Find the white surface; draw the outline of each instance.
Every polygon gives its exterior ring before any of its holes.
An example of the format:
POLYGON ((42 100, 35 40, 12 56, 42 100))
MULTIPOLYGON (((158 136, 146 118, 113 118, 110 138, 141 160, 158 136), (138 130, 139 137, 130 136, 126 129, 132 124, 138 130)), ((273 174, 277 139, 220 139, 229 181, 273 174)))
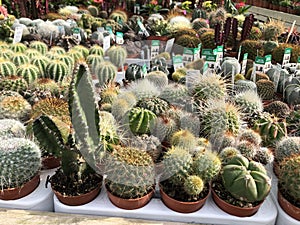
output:
POLYGON ((53 203, 53 193, 49 184, 48 188, 45 188, 46 176, 54 171, 50 171, 45 171, 41 172, 40 179, 40 183, 38 187, 30 194, 20 199, 14 200, 0 200, 0 208, 22 209, 28 210, 43 211, 50 211, 52 212, 54 208, 53 203))
POLYGON ((216 206, 210 196, 204 206, 197 212, 185 214, 175 212, 166 207, 159 198, 153 198, 145 207, 134 210, 125 210, 118 208, 111 203, 107 196, 105 188, 103 188, 100 194, 96 199, 89 203, 81 206, 69 206, 62 204, 54 195, 54 208, 55 212, 98 215, 105 216, 125 217, 143 219, 171 221, 195 223, 217 224, 228 225, 274 225, 275 223, 277 212, 276 207, 269 195, 259 210, 254 216, 241 218, 227 214, 216 206))

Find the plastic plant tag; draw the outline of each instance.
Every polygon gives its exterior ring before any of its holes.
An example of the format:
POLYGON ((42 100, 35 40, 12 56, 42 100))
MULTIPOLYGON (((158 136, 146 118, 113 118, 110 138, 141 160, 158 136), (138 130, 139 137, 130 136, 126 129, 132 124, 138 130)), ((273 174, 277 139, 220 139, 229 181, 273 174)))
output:
POLYGON ((188 89, 192 87, 195 83, 195 82, 199 77, 201 75, 199 70, 193 70, 189 69, 188 71, 187 69, 186 80, 186 86, 188 89))
POLYGON ((266 54, 265 59, 264 73, 266 73, 272 66, 271 59, 272 61, 272 55, 267 55, 266 54))
POLYGON ((192 48, 186 48, 186 46, 183 50, 183 64, 185 65, 193 61, 194 59, 194 49, 192 48))
POLYGON ((211 49, 202 49, 201 54, 201 58, 206 59, 206 56, 209 55, 213 55, 213 50, 211 49))
POLYGON ((80 28, 77 27, 72 29, 73 35, 79 42, 81 41, 80 28))
POLYGON ((242 51, 242 45, 239 46, 238 55, 238 59, 237 57, 238 61, 240 61, 241 51, 242 53, 241 49, 242 51))
POLYGON ((263 72, 265 64, 265 59, 264 57, 256 56, 255 61, 255 67, 256 71, 258 71, 263 72))
POLYGON ((110 47, 110 36, 104 36, 103 43, 103 49, 105 53, 110 47))
POLYGON ((172 49, 174 44, 175 38, 171 38, 173 39, 169 39, 166 44, 165 51, 166 52, 171 53, 172 49))
POLYGON ((159 54, 160 46, 160 41, 158 40, 152 40, 151 43, 151 59, 158 55, 159 54))
POLYGON ((115 40, 115 35, 114 34, 111 26, 107 26, 105 27, 106 31, 108 31, 110 35, 110 36, 114 42, 115 40))
POLYGON ((209 69, 215 69, 216 67, 217 60, 217 56, 215 55, 207 55, 206 58, 207 59, 205 59, 208 64, 209 69))
POLYGON ((57 26, 58 30, 60 35, 65 35, 65 27, 63 26, 57 26))
POLYGON ((15 29, 14 37, 13 39, 13 43, 17 43, 21 41, 23 32, 23 27, 21 26, 17 26, 15 29))
POLYGON ((300 73, 300 56, 298 56, 296 67, 296 75, 299 71, 300 73))
POLYGON ((143 23, 142 23, 138 18, 137 23, 140 29, 146 37, 150 36, 143 23))
POLYGON ((243 59, 241 67, 241 72, 240 70, 241 74, 245 75, 246 72, 247 62, 248 57, 248 53, 245 53, 243 57, 243 59))
POLYGON ((147 74, 147 65, 145 64, 142 66, 142 70, 144 74, 147 74))
POLYGON ((116 32, 116 43, 120 45, 122 45, 124 43, 123 34, 122 32, 116 32))
POLYGON ((220 65, 223 59, 223 51, 224 47, 222 46, 217 46, 216 51, 216 57, 217 55, 216 60, 217 65, 220 65))
POLYGON ((285 48, 284 55, 283 56, 282 67, 283 67, 287 64, 289 63, 292 51, 292 48, 285 48))
POLYGON ((139 16, 140 12, 140 5, 139 4, 135 4, 134 7, 134 14, 138 14, 139 16))
POLYGON ((203 68, 203 74, 205 75, 207 73, 209 66, 208 62, 205 62, 203 68))
POLYGON ((180 68, 184 67, 183 62, 183 56, 181 55, 177 55, 172 57, 174 70, 175 71, 179 68, 180 68))
POLYGON ((104 32, 105 31, 104 27, 98 27, 97 30, 97 32, 104 32))

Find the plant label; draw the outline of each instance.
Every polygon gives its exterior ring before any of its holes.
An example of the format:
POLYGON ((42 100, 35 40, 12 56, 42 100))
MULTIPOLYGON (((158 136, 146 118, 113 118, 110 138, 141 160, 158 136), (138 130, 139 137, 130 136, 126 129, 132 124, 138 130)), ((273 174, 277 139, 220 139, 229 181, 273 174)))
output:
POLYGON ((238 55, 238 59, 237 57, 238 61, 240 61, 241 51, 242 53, 241 49, 242 51, 242 45, 239 46, 238 55))
POLYGON ((104 36, 103 41, 103 49, 105 53, 110 47, 110 36, 108 35, 106 36, 104 36))
POLYGON ((214 55, 213 52, 213 50, 211 49, 202 49, 201 54, 201 58, 206 59, 206 56, 209 55, 214 55))
POLYGON ((151 36, 150 35, 146 29, 143 23, 139 20, 138 19, 137 23, 139 27, 143 34, 147 37, 151 36))
POLYGON ((80 28, 79 28, 75 27, 77 28, 73 28, 72 32, 73 30, 73 37, 74 37, 80 42, 81 41, 80 28))
POLYGON ((208 67, 210 70, 214 70, 216 68, 217 60, 217 55, 207 55, 205 61, 206 59, 207 64, 208 62, 208 67))
POLYGON ((247 64, 248 54, 249 53, 245 53, 243 57, 242 66, 241 64, 241 69, 240 73, 244 75, 245 75, 246 71, 247 64))
POLYGON ((23 32, 23 27, 21 26, 17 26, 15 29, 14 37, 13 39, 13 43, 17 43, 21 41, 23 32))
POLYGON ((183 51, 183 62, 184 66, 187 64, 192 62, 193 60, 194 62, 194 49, 192 48, 187 48, 185 47, 183 51))
POLYGON ((272 66, 271 59, 272 61, 272 55, 267 55, 266 54, 265 59, 264 73, 266 73, 272 66))
POLYGON ((283 67, 287 64, 289 63, 291 55, 292 49, 293 48, 285 48, 284 53, 282 64, 282 68, 283 67))
POLYGON ((152 40, 151 43, 151 59, 155 57, 159 54, 160 46, 160 41, 158 40, 152 40))
POLYGON ((296 67, 296 74, 300 73, 300 56, 298 56, 296 67))
POLYGON ((183 62, 183 56, 181 55, 177 55, 172 57, 174 70, 175 71, 179 68, 180 68, 184 67, 183 62))
POLYGON ((223 46, 217 46, 215 53, 216 57, 217 55, 216 60, 216 64, 219 65, 220 65, 223 59, 223 46))
POLYGON ((106 31, 108 31, 110 35, 110 36, 114 42, 115 40, 115 35, 114 34, 111 26, 107 26, 105 27, 106 31))
POLYGON ((116 32, 116 43, 120 45, 124 44, 123 33, 121 32, 116 32))
POLYGON ((172 49, 174 44, 175 38, 171 38, 173 39, 169 39, 166 44, 165 51, 166 52, 171 53, 172 49))

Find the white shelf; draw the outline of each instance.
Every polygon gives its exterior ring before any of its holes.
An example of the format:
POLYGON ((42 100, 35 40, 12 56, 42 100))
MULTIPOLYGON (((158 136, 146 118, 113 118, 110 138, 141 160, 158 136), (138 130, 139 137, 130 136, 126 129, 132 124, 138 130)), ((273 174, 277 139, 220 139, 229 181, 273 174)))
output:
POLYGON ((274 225, 276 220, 277 212, 276 208, 270 196, 268 196, 264 203, 256 214, 250 217, 238 217, 229 215, 217 207, 210 196, 204 206, 197 212, 185 214, 175 212, 166 207, 159 198, 153 198, 145 207, 134 210, 126 210, 118 208, 111 203, 107 196, 105 188, 103 186, 101 193, 96 199, 89 203, 81 206, 70 206, 62 204, 54 195, 54 208, 55 212, 67 213, 84 214, 97 215, 101 216, 122 217, 142 219, 158 220, 193 223, 219 224, 224 225, 274 225))
POLYGON ((42 211, 48 211, 52 212, 54 208, 53 199, 53 193, 49 184, 48 188, 45 187, 45 185, 46 179, 48 175, 53 173, 53 171, 51 170, 46 170, 41 172, 40 177, 40 183, 38 187, 30 194, 22 198, 14 200, 0 200, 0 208, 21 209, 27 210, 42 211))

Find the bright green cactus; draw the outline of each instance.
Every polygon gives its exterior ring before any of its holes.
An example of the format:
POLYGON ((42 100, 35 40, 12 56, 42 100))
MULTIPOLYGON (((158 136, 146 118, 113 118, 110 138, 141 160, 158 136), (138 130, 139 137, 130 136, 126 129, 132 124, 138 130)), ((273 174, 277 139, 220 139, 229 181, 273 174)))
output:
POLYGON ((156 117, 156 115, 151 111, 150 110, 138 107, 135 107, 130 110, 128 115, 130 130, 135 134, 149 134, 150 132, 150 127, 151 123, 156 117))
POLYGON ((151 111, 156 115, 158 116, 162 114, 165 114, 166 112, 170 107, 168 103, 164 100, 156 97, 151 97, 153 98, 145 98, 141 99, 137 102, 136 106, 139 107, 150 110, 151 111))
POLYGON ((49 78, 52 79, 57 82, 61 82, 63 79, 69 75, 69 69, 65 62, 63 62, 59 60, 53 60, 51 61, 50 61, 46 68, 46 71, 45 78, 49 78))
POLYGON ((42 56, 42 52, 41 54, 38 50, 34 49, 28 49, 28 51, 27 49, 25 53, 30 59, 31 60, 34 58, 40 58, 38 57, 42 56))
POLYGON ((192 196, 199 195, 202 191, 204 188, 204 182, 201 178, 201 177, 195 175, 191 175, 186 178, 186 179, 183 186, 186 193, 192 196))
POLYGON ((107 170, 105 171, 106 177, 106 186, 111 192, 114 195, 127 199, 139 198, 149 193, 152 189, 155 181, 155 177, 154 164, 149 154, 145 151, 139 149, 128 147, 115 146, 113 152, 108 158, 106 165, 107 170), (120 171, 124 171, 121 174, 120 171))
POLYGON ((26 134, 26 128, 20 121, 12 119, 1 119, 0 122, 0 137, 1 139, 8 138, 24 138, 26 134))
POLYGON ((45 56, 40 56, 40 57, 32 59, 31 62, 31 64, 36 66, 37 67, 38 67, 41 77, 44 77, 46 73, 46 68, 50 61, 50 59, 45 56))
POLYGON ((9 138, 11 139, 2 140, 0 148, 1 162, 0 166, 1 170, 1 176, 0 181, 2 189, 20 187, 35 176, 39 172, 41 165, 41 152, 38 146, 33 142, 29 140, 22 138, 9 138))
POLYGON ((280 140, 276 146, 275 151, 275 157, 278 162, 281 162, 284 158, 294 154, 299 154, 300 152, 300 137, 285 137, 280 140))
POLYGON ((67 66, 68 66, 70 73, 70 75, 73 70, 75 65, 75 61, 74 61, 73 57, 69 56, 71 55, 65 54, 60 54, 58 55, 57 55, 56 59, 62 61, 63 63, 64 61, 67 66))
POLYGON ((30 63, 30 58, 24 53, 15 53, 11 58, 11 60, 17 67, 27 63, 30 63))
POLYGON ((110 60, 117 68, 122 67, 125 62, 127 56, 127 52, 126 49, 121 46, 113 46, 107 51, 107 55, 108 55, 110 60))
POLYGON ((18 43, 12 44, 9 46, 9 50, 10 49, 15 52, 18 53, 23 53, 27 50, 27 46, 24 44, 20 42, 18 43))
POLYGON ((91 70, 92 74, 95 74, 96 73, 96 69, 98 65, 104 61, 104 60, 103 56, 95 54, 91 54, 86 57, 86 61, 88 64, 91 70))
POLYGON ((81 52, 81 53, 85 59, 89 54, 89 49, 81 45, 77 45, 73 47, 72 48, 72 49, 77 51, 81 52))
POLYGON ((48 47, 44 42, 38 41, 34 41, 30 43, 29 47, 33 49, 35 49, 39 52, 44 55, 48 51, 48 47))
POLYGON ((15 52, 7 48, 3 48, 5 49, 1 49, 0 56, 0 57, 5 59, 10 60, 10 59, 15 52))
POLYGON ((171 135, 170 144, 173 146, 177 146, 181 148, 185 149, 190 152, 194 152, 197 144, 197 140, 196 138, 190 131, 186 130, 181 130, 174 132, 172 136, 171 135))
POLYGON ((71 48, 73 49, 71 49, 66 53, 70 56, 73 57, 74 61, 77 62, 80 60, 83 60, 85 58, 82 52, 82 51, 75 49, 71 48))
POLYGON ((8 76, 10 77, 6 77, 0 80, 0 91, 4 90, 5 91, 13 91, 21 93, 21 92, 25 91, 28 87, 27 81, 24 78, 16 76, 8 76))
POLYGON ((237 199, 247 202, 255 202, 262 201, 266 198, 270 191, 271 185, 271 179, 268 177, 267 172, 263 165, 259 163, 254 161, 250 161, 246 158, 240 155, 235 156, 222 168, 221 175, 224 187, 233 196, 237 199))
POLYGON ((54 46, 52 47, 51 47, 49 51, 52 53, 57 54, 66 54, 66 52, 64 48, 58 46, 54 46))
POLYGON ((168 84, 168 78, 166 74, 164 72, 160 71, 153 71, 149 72, 145 78, 154 84, 154 85, 160 89, 164 89, 168 84))
POLYGON ((251 91, 253 90, 249 90, 247 91, 238 93, 238 94, 234 96, 234 103, 240 108, 241 112, 245 114, 245 116, 251 116, 258 113, 263 111, 263 104, 261 99, 256 92, 251 91))
POLYGON ((39 68, 34 65, 27 63, 20 65, 17 69, 17 75, 23 78, 27 81, 28 85, 29 85, 35 81, 39 76, 40 78, 39 72, 39 68))
POLYGON ((104 52, 103 48, 99 45, 95 45, 91 46, 89 50, 89 54, 91 55, 93 54, 98 55, 103 57, 104 56, 104 52))
POLYGON ((117 75, 117 70, 116 66, 114 66, 111 62, 107 61, 104 61, 100 63, 95 69, 96 74, 98 78, 100 86, 102 86, 106 84, 112 83, 114 82, 117 75))

